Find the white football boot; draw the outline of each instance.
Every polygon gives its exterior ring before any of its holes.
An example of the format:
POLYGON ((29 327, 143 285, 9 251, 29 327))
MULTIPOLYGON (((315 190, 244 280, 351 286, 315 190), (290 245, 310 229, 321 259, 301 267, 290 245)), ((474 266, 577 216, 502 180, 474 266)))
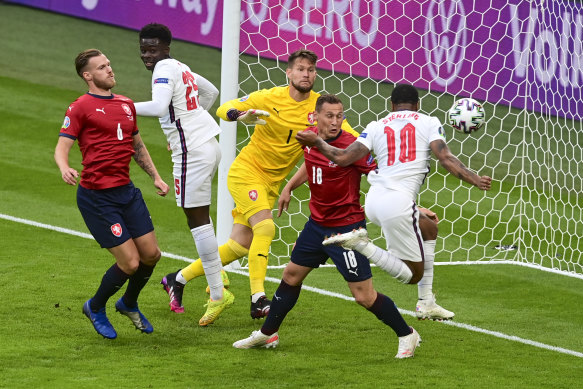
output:
POLYGON ((435 302, 435 295, 433 295, 431 299, 418 300, 416 307, 416 317, 420 320, 424 320, 426 319, 442 321, 445 320, 451 320, 454 318, 455 314, 452 312, 443 308, 435 302))
POLYGON ((360 228, 349 232, 335 235, 325 238, 322 244, 325 246, 334 244, 339 245, 348 250, 354 250, 359 251, 367 245, 370 241, 366 228, 360 228))
POLYGON ((274 348, 278 345, 279 341, 279 337, 277 332, 271 335, 265 335, 259 330, 253 331, 251 335, 247 338, 237 341, 233 343, 233 347, 241 349, 260 348, 274 348))
POLYGON ((398 352, 394 358, 400 359, 409 358, 414 356, 415 350, 420 344, 422 340, 417 331, 411 327, 412 333, 406 336, 400 337, 398 338, 399 340, 398 352))

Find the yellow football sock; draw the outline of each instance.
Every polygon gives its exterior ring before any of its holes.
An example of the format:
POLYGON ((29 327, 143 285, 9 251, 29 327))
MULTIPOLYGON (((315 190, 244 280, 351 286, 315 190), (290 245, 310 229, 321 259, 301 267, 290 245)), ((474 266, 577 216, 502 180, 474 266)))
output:
MULTIPOLYGON (((225 265, 245 256, 250 251, 232 239, 229 239, 225 244, 221 245, 218 249, 222 264, 225 265)), ((187 282, 195 278, 205 274, 200 258, 180 271, 187 282)))
POLYGON ((275 235, 275 227, 273 219, 269 218, 261 221, 252 227, 253 233, 253 239, 249 251, 249 271, 250 279, 251 295, 261 292, 264 292, 264 281, 266 276, 269 248, 275 235))

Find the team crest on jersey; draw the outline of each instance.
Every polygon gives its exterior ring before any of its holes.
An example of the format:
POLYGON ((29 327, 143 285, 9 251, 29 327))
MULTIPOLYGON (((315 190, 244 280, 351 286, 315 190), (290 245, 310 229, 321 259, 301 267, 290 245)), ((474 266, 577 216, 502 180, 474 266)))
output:
POLYGON ((110 226, 111 231, 114 236, 119 237, 122 235, 122 228, 120 224, 118 223, 110 226))
POLYGON ((309 113, 308 112, 307 119, 310 124, 314 124, 315 122, 315 111, 313 111, 309 113))
POLYGON ((258 197, 258 192, 255 190, 250 190, 248 194, 250 199, 253 201, 256 201, 258 197))
POLYGON ((121 105, 123 109, 126 114, 126 115, 131 116, 132 116, 132 112, 130 108, 127 104, 125 104, 125 103, 121 105))
POLYGON ((244 96, 239 99, 240 102, 242 102, 246 101, 249 97, 248 95, 246 96, 244 96))
POLYGON ((67 116, 65 116, 64 121, 62 127, 63 129, 67 129, 70 125, 70 118, 67 116))

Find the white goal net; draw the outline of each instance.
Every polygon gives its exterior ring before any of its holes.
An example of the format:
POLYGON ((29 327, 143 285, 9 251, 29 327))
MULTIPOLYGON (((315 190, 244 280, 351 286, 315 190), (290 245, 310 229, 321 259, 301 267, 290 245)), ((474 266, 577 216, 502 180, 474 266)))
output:
MULTIPOLYGON (((243 0, 241 4, 238 97, 257 90, 287 84, 285 73, 288 54, 300 48, 312 49, 319 57, 316 91, 336 94, 343 100, 348 121, 359 132, 371 121, 386 115, 391 106, 388 98, 395 84, 402 82, 414 83, 421 92, 421 111, 445 120, 445 112, 458 97, 471 97, 484 103, 487 121, 485 127, 469 135, 456 132, 445 123, 448 145, 464 164, 480 174, 492 176, 494 181, 491 192, 483 192, 451 176, 434 162, 417 204, 437 212, 440 219, 435 261, 451 263, 473 263, 509 261, 579 276, 583 275, 583 167, 583 130, 581 122, 583 115, 583 5, 574 1, 488 1, 480 2, 460 0, 419 1, 363 0, 243 0)), ((287 263, 293 245, 309 214, 307 188, 297 189, 288 214, 275 219, 278 230, 271 249, 270 266, 287 263)), ((252 128, 238 125, 237 152, 246 144, 252 128)), ((385 244, 378 228, 369 223, 370 236, 381 246, 385 244)), ((363 178, 363 194, 369 188, 363 178)))

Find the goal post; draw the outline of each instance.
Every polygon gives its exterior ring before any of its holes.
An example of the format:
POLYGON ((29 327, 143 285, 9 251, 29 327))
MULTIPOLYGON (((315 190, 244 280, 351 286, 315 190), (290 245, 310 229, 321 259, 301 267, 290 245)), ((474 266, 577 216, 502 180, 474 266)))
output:
MULTIPOLYGON (((221 78, 220 103, 222 104, 233 99, 237 98, 239 77, 239 48, 241 5, 241 0, 225 0, 223 11, 221 66, 221 78)), ((233 218, 231 211, 235 205, 227 187, 227 177, 229 168, 236 156, 237 123, 224 121, 220 120, 221 133, 219 139, 219 144, 221 151, 221 159, 217 173, 218 178, 217 189, 217 225, 216 232, 219 245, 226 243, 230 235, 233 218)), ((227 266, 235 269, 240 267, 239 261, 235 261, 227 266)))
MULTIPOLYGON (((480 174, 493 176, 492 191, 483 192, 450 175, 434 161, 418 200, 419 205, 434 210, 440 219, 435 261, 442 264, 473 263, 512 263, 546 269, 583 278, 583 170, 579 167, 583 156, 583 4, 571 1, 511 1, 493 0, 477 4, 470 0, 446 0, 413 2, 401 0, 225 0, 224 25, 237 30, 239 48, 235 60, 230 43, 235 35, 231 29, 224 34, 222 68, 229 78, 238 71, 238 81, 227 93, 221 84, 221 101, 245 95, 257 90, 286 85, 285 68, 289 54, 302 47, 313 50, 319 57, 315 91, 336 94, 343 100, 348 121, 360 133, 369 121, 384 117, 390 111, 389 96, 395 84, 405 82, 414 84, 421 91, 421 111, 445 121, 445 113, 457 98, 470 97, 484 103, 487 124, 477 132, 468 135, 456 132, 444 122, 448 145, 464 164, 480 174), (237 13, 225 10, 234 7, 237 13)), ((287 262, 293 245, 309 214, 307 187, 296 189, 288 214, 274 220, 278 229, 270 251, 270 266, 282 266, 287 262)), ((220 201, 226 189, 226 172, 235 148, 237 154, 248 141, 252 128, 238 124, 234 149, 223 150, 222 167, 219 172, 218 230, 223 231, 223 223, 231 227, 230 208, 220 201)), ((370 235, 380 247, 386 245, 379 229, 369 222, 370 235)), ((224 243, 225 236, 218 231, 219 243, 224 243)), ((368 190, 368 183, 363 179, 363 194, 368 190)))

